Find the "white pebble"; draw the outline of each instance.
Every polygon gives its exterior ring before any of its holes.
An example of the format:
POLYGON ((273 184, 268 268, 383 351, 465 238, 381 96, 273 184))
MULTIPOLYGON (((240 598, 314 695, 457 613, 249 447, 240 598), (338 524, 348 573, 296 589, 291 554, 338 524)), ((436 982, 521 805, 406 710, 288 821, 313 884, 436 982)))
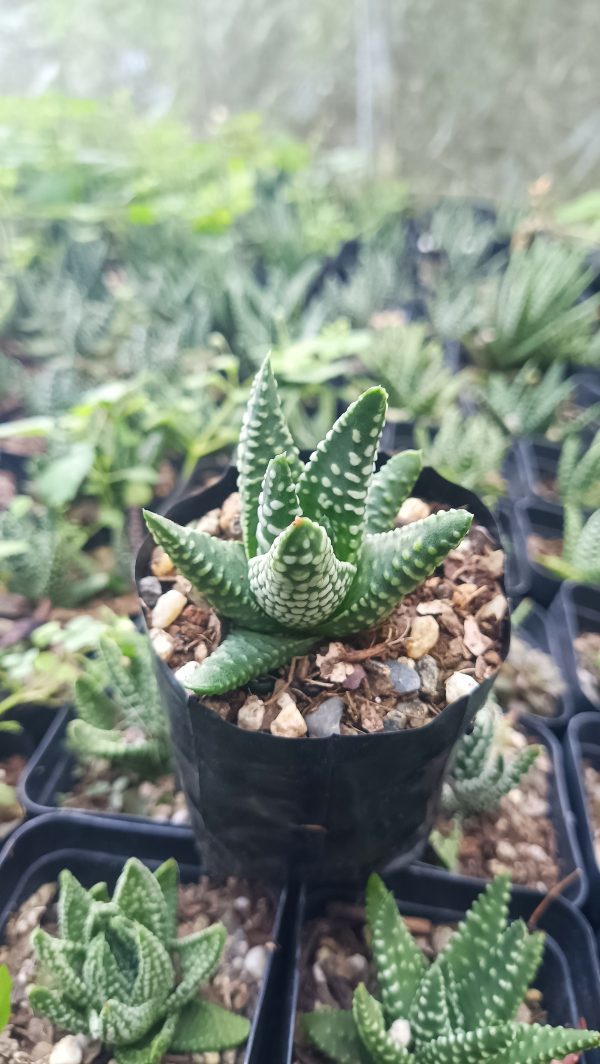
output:
POLYGON ((292 738, 297 738, 305 736, 307 732, 307 724, 293 699, 285 692, 278 700, 278 704, 282 706, 281 710, 270 726, 271 733, 279 737, 292 738))
POLYGON ((249 949, 244 959, 244 970, 256 980, 262 979, 266 968, 268 956, 266 947, 258 945, 249 949))
POLYGON ((251 731, 259 731, 263 723, 265 712, 265 706, 263 701, 255 695, 250 695, 241 707, 238 713, 237 724, 241 729, 251 731))
POLYGON ((157 628, 150 631, 150 638, 154 651, 161 660, 168 662, 174 650, 175 644, 174 639, 167 633, 162 630, 157 628))
POLYGON ((477 681, 471 676, 462 672, 454 672, 446 681, 445 685, 446 699, 449 704, 464 696, 468 696, 478 685, 477 681))
POLYGON ((174 676, 183 687, 189 690, 193 689, 189 686, 198 670, 198 664, 194 661, 188 661, 174 672, 174 676))
POLYGON ((74 1036, 68 1035, 55 1045, 50 1055, 49 1064, 82 1064, 83 1056, 82 1048, 74 1036))
POLYGON ((153 628, 158 628, 162 629, 166 628, 178 618, 187 603, 187 598, 182 592, 173 588, 161 596, 158 600, 152 612, 151 624, 153 628))

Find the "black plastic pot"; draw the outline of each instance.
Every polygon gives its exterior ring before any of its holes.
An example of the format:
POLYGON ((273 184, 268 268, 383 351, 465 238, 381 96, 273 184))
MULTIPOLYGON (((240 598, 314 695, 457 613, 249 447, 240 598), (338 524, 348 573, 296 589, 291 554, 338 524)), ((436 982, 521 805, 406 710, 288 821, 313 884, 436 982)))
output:
POLYGON ((591 369, 575 372, 571 379, 574 386, 574 398, 576 405, 582 408, 587 408, 599 402, 600 402, 600 373, 596 370, 591 369))
POLYGON ((516 504, 514 510, 513 535, 516 550, 521 552, 527 573, 530 593, 536 603, 544 607, 549 607, 561 585, 562 580, 539 562, 533 560, 529 547, 529 537, 535 534, 549 540, 562 538, 563 528, 563 512, 561 507, 528 499, 524 499, 516 504))
POLYGON ((576 709, 580 711, 593 710, 600 711, 600 699, 595 697, 593 692, 582 687, 574 644, 578 636, 586 632, 600 632, 600 589, 591 586, 564 581, 550 611, 550 619, 556 633, 556 642, 562 667, 573 694, 576 709))
MULTIPOLYGON (((44 883, 54 882, 63 868, 69 868, 86 887, 105 880, 112 889, 126 859, 135 855, 151 868, 155 868, 166 859, 173 858, 179 863, 182 882, 190 882, 198 878, 201 873, 191 838, 187 835, 174 836, 158 824, 142 824, 135 827, 126 822, 108 825, 102 819, 75 814, 71 817, 49 814, 28 823, 16 831, 0 854, 0 938, 12 912, 44 883)), ((276 909, 272 937, 276 947, 270 955, 244 1058, 244 1064, 263 1064, 267 1061, 277 1064, 277 1057, 271 1055, 273 1044, 280 1043, 281 996, 285 961, 283 936, 288 906, 287 891, 272 893, 276 909)))
POLYGON ((565 759, 568 783, 576 819, 577 831, 590 887, 587 908, 588 913, 595 928, 600 930, 600 864, 594 843, 594 832, 590 819, 583 770, 583 762, 587 761, 600 773, 600 716, 595 712, 580 714, 574 717, 568 727, 565 745, 565 759))
MULTIPOLYGON (((588 893, 588 879, 579 844, 574 815, 570 806, 565 765, 562 748, 558 741, 538 719, 528 718, 527 723, 523 722, 522 731, 546 749, 552 767, 549 776, 549 817, 552 822, 555 834, 560 875, 561 880, 577 870, 580 874, 570 882, 562 893, 563 897, 579 908, 584 906, 588 893)), ((451 873, 444 869, 439 869, 440 875, 452 880, 456 879, 463 880, 467 877, 451 873)))
POLYGON ((29 817, 35 817, 60 810, 63 815, 81 814, 119 822, 124 820, 135 823, 159 823, 167 836, 171 831, 177 838, 183 833, 191 834, 189 826, 154 820, 140 815, 111 812, 101 812, 64 808, 60 805, 59 796, 69 791, 75 782, 76 758, 67 747, 66 736, 67 728, 71 715, 68 708, 59 713, 41 742, 31 757, 19 783, 18 796, 29 817))
POLYGON ((518 627, 513 629, 513 634, 520 637, 531 646, 549 655, 560 667, 566 682, 563 695, 556 695, 556 713, 551 717, 544 717, 531 713, 522 714, 521 720, 528 727, 541 724, 561 738, 575 710, 571 689, 562 665, 561 644, 564 641, 548 613, 537 606, 532 605, 528 613, 518 627))
MULTIPOLYGON (((562 898, 557 898, 542 914, 537 926, 546 933, 546 950, 534 985, 542 991, 549 1024, 577 1027, 582 1018, 589 1029, 600 1029, 600 971, 592 930, 578 909, 562 898)), ((427 918, 436 924, 456 922, 462 918, 484 886, 481 881, 457 877, 449 878, 437 870, 417 866, 386 878, 387 886, 394 892, 402 916, 427 918)), ((296 938, 296 968, 288 995, 290 1006, 286 1064, 293 1064, 294 1028, 299 986, 302 928, 307 921, 326 914, 328 903, 339 901, 362 903, 363 895, 343 885, 310 891, 302 898, 298 910, 296 938)), ((510 917, 529 920, 541 899, 540 894, 517 886, 513 889, 510 917)), ((587 1064, 600 1064, 600 1051, 594 1050, 581 1058, 587 1064)))
POLYGON ((503 498, 497 503, 495 511, 502 546, 505 553, 505 585, 508 596, 514 607, 529 591, 529 573, 526 560, 521 549, 521 537, 516 531, 512 505, 507 498, 503 498))
MULTIPOLYGON (((290 741, 267 733, 249 733, 224 720, 181 687, 166 664, 156 658, 157 675, 169 717, 176 760, 205 867, 212 871, 236 872, 274 881, 291 877, 322 880, 362 878, 366 872, 393 859, 414 860, 427 842, 450 753, 489 693, 494 677, 451 705, 425 727, 410 731, 290 741)), ((473 494, 447 481, 431 470, 424 470, 416 486, 415 494, 450 505, 466 505, 498 541, 497 529, 491 514, 473 494)), ((232 468, 220 482, 176 505, 168 516, 184 525, 222 503, 236 486, 236 471, 232 468)), ((146 575, 154 543, 148 537, 136 559, 136 579, 146 575)), ((503 635, 502 656, 508 651, 510 625, 507 619, 503 635)))
POLYGON ((526 495, 536 502, 559 504, 559 499, 553 487, 556 478, 561 448, 559 444, 550 442, 543 437, 534 437, 515 440, 513 447, 516 471, 516 480, 509 485, 515 499, 526 495), (546 492, 543 485, 547 485, 546 492))
MULTIPOLYGON (((55 712, 48 707, 36 705, 25 705, 16 707, 0 716, 0 722, 15 722, 21 727, 16 731, 0 729, 0 764, 9 758, 18 755, 28 761, 34 754, 49 727, 53 724, 55 712)), ((27 812, 23 803, 19 785, 17 789, 17 797, 26 814, 27 812)), ((10 832, 3 837, 3 842, 10 836, 10 832)))

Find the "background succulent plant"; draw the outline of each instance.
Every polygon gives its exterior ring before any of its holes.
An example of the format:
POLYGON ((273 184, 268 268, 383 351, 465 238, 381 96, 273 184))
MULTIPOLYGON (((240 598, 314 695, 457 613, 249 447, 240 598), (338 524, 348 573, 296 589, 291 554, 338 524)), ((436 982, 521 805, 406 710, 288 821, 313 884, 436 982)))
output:
POLYGON ((443 951, 429 965, 399 914, 394 898, 377 875, 372 875, 367 885, 366 908, 380 999, 373 997, 362 983, 356 989, 351 1012, 326 1008, 303 1017, 304 1028, 314 1045, 337 1064, 463 1064, 487 1061, 491 1064, 546 1064, 600 1044, 600 1033, 566 1029, 518 1022, 515 1018, 526 991, 535 976, 543 955, 544 935, 529 932, 521 920, 508 924, 509 877, 498 877, 477 900, 443 951))
POLYGON ((562 552, 559 556, 545 553, 538 556, 536 560, 555 574, 561 579, 572 580, 582 583, 600 585, 600 509, 596 510, 586 521, 580 507, 567 499, 564 509, 562 552))
POLYGON ((197 996, 200 985, 208 979, 217 967, 226 939, 226 929, 219 923, 183 938, 177 938, 178 867, 171 859, 153 873, 134 857, 126 863, 110 899, 105 884, 99 883, 87 892, 68 870, 61 873, 58 909, 59 933, 56 937, 39 928, 32 937, 43 981, 29 989, 31 1006, 57 1026, 73 1033, 84 1033, 100 1040, 109 1048, 118 1064, 158 1064, 166 1052, 196 1053, 218 1051, 244 1043, 250 1027, 247 1020, 197 996))
POLYGON ((148 640, 133 630, 125 634, 101 636, 97 658, 88 660, 85 672, 78 678, 75 688, 75 704, 78 716, 68 726, 68 742, 81 759, 101 758, 154 775, 168 769, 170 761, 168 728, 154 673, 148 640))
POLYGON ((368 628, 387 615, 406 594, 419 585, 469 530, 473 517, 463 509, 440 512, 404 528, 392 528, 397 511, 416 481, 421 467, 421 454, 411 451, 396 455, 375 475, 372 470, 386 411, 386 394, 381 387, 370 388, 345 411, 304 467, 283 416, 268 358, 256 377, 244 419, 238 453, 243 543, 220 541, 201 531, 187 529, 155 514, 145 513, 149 530, 185 576, 222 615, 235 623, 225 640, 185 683, 198 694, 228 691, 310 649, 323 636, 341 637, 368 628))

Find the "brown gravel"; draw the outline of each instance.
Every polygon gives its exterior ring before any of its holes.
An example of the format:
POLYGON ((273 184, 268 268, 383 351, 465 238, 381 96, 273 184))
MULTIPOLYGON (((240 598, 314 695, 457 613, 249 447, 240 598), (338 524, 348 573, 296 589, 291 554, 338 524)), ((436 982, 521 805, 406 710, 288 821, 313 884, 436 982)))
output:
POLYGON ((183 792, 177 789, 174 774, 170 773, 151 781, 132 775, 125 775, 106 761, 95 760, 77 770, 77 778, 68 792, 61 796, 60 803, 63 808, 80 809, 97 813, 120 813, 150 817, 155 820, 181 824, 189 823, 189 816, 183 792))
POLYGON ((579 681, 584 694, 593 702, 600 702, 600 632, 583 632, 575 639, 574 646, 577 663, 579 681))
MULTIPOLYGON (((376 991, 375 975, 365 934, 366 930, 364 909, 361 905, 335 902, 326 905, 325 915, 307 922, 302 932, 301 945, 300 978, 298 1009, 300 1013, 312 1011, 320 1006, 350 1009, 354 990, 360 982, 365 982, 371 993, 376 991)), ((415 940, 428 957, 433 958, 442 950, 453 933, 454 925, 434 924, 427 918, 409 918, 407 923, 415 940)), ((523 1022, 543 1022, 545 1018, 539 991, 534 988, 529 991, 518 1016, 523 1022)), ((298 1024, 293 1064, 322 1064, 327 1059, 307 1045, 298 1024)))
MULTIPOLYGON (((271 936, 274 914, 272 902, 258 888, 243 881, 232 879, 220 884, 213 884, 205 876, 200 882, 180 887, 178 934, 182 936, 198 931, 219 920, 224 923, 229 933, 224 955, 216 975, 201 991, 204 997, 251 1018, 254 1011, 261 982, 252 965, 249 971, 245 966, 245 957, 255 947, 254 960, 265 960, 272 949, 271 936)), ((0 1035, 0 1064, 47 1064, 52 1049, 66 1034, 55 1029, 48 1021, 33 1014, 26 998, 26 986, 34 979, 35 965, 30 942, 31 932, 40 922, 51 932, 56 928, 55 884, 45 884, 28 899, 12 917, 7 927, 4 946, 0 946, 0 963, 8 964, 13 980, 13 1014, 7 1027, 0 1035)), ((163 1064, 241 1064, 245 1052, 241 1049, 213 1055, 208 1054, 166 1055, 163 1064)), ((111 1057, 99 1044, 85 1040, 84 1064, 107 1064, 111 1057)))
MULTIPOLYGON (((342 735, 422 726, 441 712, 447 704, 445 683, 456 671, 480 683, 500 665, 502 630, 507 604, 500 585, 503 569, 503 553, 493 545, 484 529, 475 526, 457 550, 450 553, 438 571, 397 607, 393 614, 375 628, 339 642, 325 643, 274 673, 272 679, 253 684, 250 688, 264 703, 263 731, 269 731, 282 708, 281 696, 289 696, 305 720, 324 701, 335 696, 343 701, 342 735), (429 680, 411 693, 399 691, 390 678, 389 661, 399 661, 420 674, 422 658, 429 661, 429 680)), ((178 618, 165 630, 173 643, 167 659, 174 671, 189 662, 202 660, 221 640, 221 626, 214 612, 176 571, 166 554, 158 547, 152 557, 151 570, 160 580, 163 591, 176 586, 190 600, 178 618)), ((192 525, 221 538, 240 540, 239 495, 233 492, 221 508, 209 512, 192 525)), ((236 723, 249 689, 240 689, 225 695, 202 700, 226 720, 236 723)), ((399 523, 407 509, 420 516, 434 508, 416 499, 399 514, 399 523)))
POLYGON ((556 715, 559 706, 558 699, 564 692, 566 688, 560 669, 551 656, 536 648, 532 647, 516 633, 513 633, 508 658, 500 670, 494 686, 494 696, 504 710, 511 712, 516 719, 523 713, 531 713, 543 717, 551 717, 556 715))
MULTIPOLYGON (((462 836, 459 852, 458 873, 488 880, 501 873, 508 873, 514 883, 527 886, 545 893, 561 879, 555 832, 549 813, 548 791, 552 767, 548 754, 543 749, 534 764, 516 788, 503 798, 497 811, 464 818, 462 825, 462 836)), ((527 739, 520 733, 512 729, 508 734, 514 750, 522 748, 527 739)), ((448 830, 448 823, 442 818, 435 827, 444 833, 448 830)))

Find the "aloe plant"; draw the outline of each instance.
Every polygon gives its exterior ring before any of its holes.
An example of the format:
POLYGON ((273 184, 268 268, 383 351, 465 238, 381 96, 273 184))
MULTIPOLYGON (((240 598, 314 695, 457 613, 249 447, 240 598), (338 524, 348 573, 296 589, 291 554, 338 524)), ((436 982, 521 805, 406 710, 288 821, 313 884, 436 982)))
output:
POLYGON ((323 637, 341 638, 374 625, 391 612, 403 597, 419 585, 463 538, 472 524, 472 515, 462 509, 440 512, 404 528, 392 528, 397 511, 415 483, 422 465, 420 452, 409 451, 395 456, 375 475, 372 469, 386 412, 386 394, 380 386, 369 389, 347 409, 303 466, 283 416, 274 378, 267 358, 256 377, 244 419, 238 452, 243 543, 218 540, 204 532, 185 528, 153 513, 144 514, 150 531, 178 568, 232 626, 224 641, 185 683, 198 694, 226 692, 308 651, 323 637))
POLYGON ((431 964, 426 960, 399 914, 394 898, 377 875, 372 875, 367 885, 366 908, 379 994, 374 998, 362 982, 355 991, 351 1012, 325 1008, 303 1017, 303 1026, 313 1044, 336 1064, 529 1064, 545 1064, 600 1045, 600 1033, 519 1022, 516 1017, 526 991, 539 968, 544 948, 544 934, 530 932, 521 920, 508 924, 509 877, 497 877, 474 903, 461 926, 431 964))
POLYGON ((58 912, 58 937, 38 927, 32 939, 42 981, 28 990, 32 1009, 47 1017, 57 1027, 101 1040, 119 1064, 158 1064, 166 1053, 205 1053, 233 1048, 247 1040, 249 1021, 197 996, 198 989, 214 973, 226 942, 226 929, 219 923, 183 938, 177 937, 178 866, 170 859, 152 873, 138 859, 127 860, 111 899, 103 882, 87 891, 67 869, 61 873, 58 912))

